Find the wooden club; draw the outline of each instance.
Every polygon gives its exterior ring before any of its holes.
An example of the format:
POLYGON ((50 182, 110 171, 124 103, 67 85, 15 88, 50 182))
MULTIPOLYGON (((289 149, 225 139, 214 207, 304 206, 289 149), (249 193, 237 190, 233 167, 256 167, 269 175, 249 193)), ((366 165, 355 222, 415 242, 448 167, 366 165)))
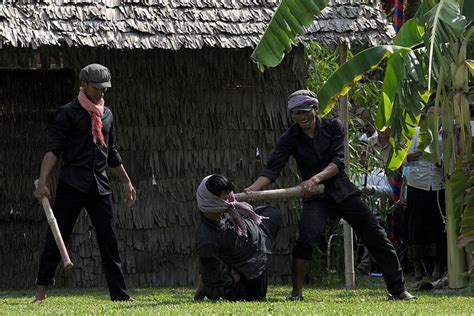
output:
MULTIPOLYGON (((73 264, 70 259, 66 248, 64 243, 58 226, 57 221, 54 215, 48 199, 47 197, 43 197, 42 201, 42 205, 47 218, 48 223, 51 229, 59 251, 63 261, 64 267, 67 270, 72 268, 73 264)), ((38 184, 38 180, 34 180, 35 188, 38 184)))

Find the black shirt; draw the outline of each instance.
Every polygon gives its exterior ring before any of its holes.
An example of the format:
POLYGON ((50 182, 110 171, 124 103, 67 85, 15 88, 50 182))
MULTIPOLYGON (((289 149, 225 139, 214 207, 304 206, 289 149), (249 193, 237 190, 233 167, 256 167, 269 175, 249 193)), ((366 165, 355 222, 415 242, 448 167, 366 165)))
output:
POLYGON ((360 192, 350 181, 343 169, 345 168, 344 159, 344 131, 341 122, 335 119, 316 117, 316 126, 313 138, 307 136, 297 124, 292 125, 280 138, 273 152, 270 157, 266 167, 262 172, 261 175, 269 178, 272 182, 276 180, 291 156, 296 160, 297 166, 303 180, 307 180, 321 171, 331 163, 337 164, 339 172, 333 177, 322 182, 325 186, 325 194, 331 197, 338 203, 351 195, 360 194, 360 192))
POLYGON ((243 217, 248 229, 247 233, 247 237, 238 235, 233 226, 232 222, 228 217, 218 222, 207 219, 200 211, 200 215, 197 223, 196 238, 197 243, 196 247, 200 262, 200 272, 205 286, 209 296, 217 298, 222 297, 226 298, 226 292, 229 292, 234 285, 234 280, 228 268, 234 269, 247 280, 253 279, 261 275, 265 271, 269 253, 271 255, 272 243, 270 239, 262 229, 249 218, 243 217))
POLYGON ((58 108, 52 128, 52 134, 51 139, 47 147, 47 151, 54 153, 58 158, 62 154, 64 163, 61 169, 59 179, 82 192, 87 192, 95 181, 101 195, 111 194, 111 190, 106 170, 108 166, 115 167, 121 164, 122 160, 115 146, 113 135, 113 115, 109 108, 105 107, 102 119, 102 131, 107 147, 94 143, 92 135, 91 116, 84 108, 83 110, 77 98, 71 102, 58 108))

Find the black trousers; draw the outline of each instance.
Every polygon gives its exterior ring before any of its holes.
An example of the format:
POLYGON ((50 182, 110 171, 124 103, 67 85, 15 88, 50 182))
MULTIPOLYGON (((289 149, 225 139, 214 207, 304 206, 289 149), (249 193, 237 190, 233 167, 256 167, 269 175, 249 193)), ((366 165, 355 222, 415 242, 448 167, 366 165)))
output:
MULTIPOLYGON (((130 297, 126 292, 125 282, 118 250, 117 237, 114 229, 113 220, 113 207, 111 195, 99 195, 97 187, 95 183, 88 193, 84 193, 60 181, 58 186, 53 208, 53 212, 56 218, 62 236, 65 243, 67 242, 70 236, 82 208, 86 209, 96 232, 96 236, 102 260, 102 264, 112 300, 125 300, 130 297)), ((45 244, 40 260, 38 275, 36 285, 54 285, 54 277, 57 266, 61 259, 61 257, 50 228, 48 228, 45 244)))
MULTIPOLYGON (((260 301, 266 299, 268 284, 268 276, 267 269, 259 276, 252 279, 246 279, 242 276, 233 289, 229 298, 232 301, 260 301)), ((257 207, 255 210, 256 213, 267 218, 261 221, 263 222, 260 226, 264 231, 269 239, 274 243, 278 233, 281 224, 283 212, 279 209, 268 206, 264 206, 262 207, 257 207)))
POLYGON ((270 239, 273 245, 274 244, 282 222, 283 212, 279 209, 275 208, 271 206, 262 206, 254 208, 257 214, 267 218, 262 220, 262 224, 260 226, 266 234, 270 239))
POLYGON ((416 188, 409 185, 407 186, 408 242, 408 257, 411 259, 425 259, 430 257, 439 259, 443 265, 447 262, 447 238, 443 221, 442 215, 445 216, 445 193, 444 189, 437 191, 429 190, 429 191, 416 188))
POLYGON ((233 292, 233 297, 229 300, 234 301, 258 301, 265 300, 268 286, 268 282, 267 271, 265 270, 261 275, 256 278, 248 280, 242 277, 236 285, 232 292, 233 292))
POLYGON ((347 221, 361 239, 378 265, 380 272, 383 273, 388 292, 392 294, 398 294, 406 290, 402 269, 396 252, 385 231, 380 225, 373 213, 363 201, 357 196, 351 196, 339 203, 328 197, 320 199, 304 202, 301 212, 299 227, 299 236, 292 253, 295 258, 306 260, 311 260, 313 248, 315 247, 330 215, 338 215, 347 221))

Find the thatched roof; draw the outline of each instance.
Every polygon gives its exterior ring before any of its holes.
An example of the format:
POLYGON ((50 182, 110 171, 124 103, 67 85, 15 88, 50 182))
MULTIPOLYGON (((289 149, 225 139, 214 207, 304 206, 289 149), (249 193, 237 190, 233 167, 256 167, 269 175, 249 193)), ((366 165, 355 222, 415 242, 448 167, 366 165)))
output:
MULTIPOLYGON (((183 48, 198 49, 204 46, 227 48, 255 47, 278 5, 279 0, 48 0, 40 1, 26 0, 20 1, 4 0, 0 7, 0 46, 31 47, 36 48, 43 45, 56 45, 103 47, 115 49, 151 49, 156 48, 177 50, 183 48)), ((345 39, 357 44, 375 44, 388 41, 389 37, 387 24, 378 0, 330 0, 330 6, 325 9, 310 28, 303 39, 316 39, 326 44, 333 44, 345 39)))

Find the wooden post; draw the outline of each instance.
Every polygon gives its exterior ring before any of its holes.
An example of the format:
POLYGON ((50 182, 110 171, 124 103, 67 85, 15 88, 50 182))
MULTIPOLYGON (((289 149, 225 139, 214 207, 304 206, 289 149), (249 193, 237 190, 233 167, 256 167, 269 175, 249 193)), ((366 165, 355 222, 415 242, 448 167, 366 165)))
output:
MULTIPOLYGON (((345 277, 345 285, 346 289, 351 290, 355 288, 354 258, 353 245, 353 231, 350 225, 343 219, 344 248, 345 277)), ((350 158, 348 142, 348 97, 347 94, 339 99, 339 117, 342 122, 345 133, 344 143, 345 165, 345 171, 350 178, 350 158)), ((348 48, 347 43, 342 42, 339 46, 340 52, 339 64, 341 65, 345 63, 347 59, 347 52, 348 48)))

